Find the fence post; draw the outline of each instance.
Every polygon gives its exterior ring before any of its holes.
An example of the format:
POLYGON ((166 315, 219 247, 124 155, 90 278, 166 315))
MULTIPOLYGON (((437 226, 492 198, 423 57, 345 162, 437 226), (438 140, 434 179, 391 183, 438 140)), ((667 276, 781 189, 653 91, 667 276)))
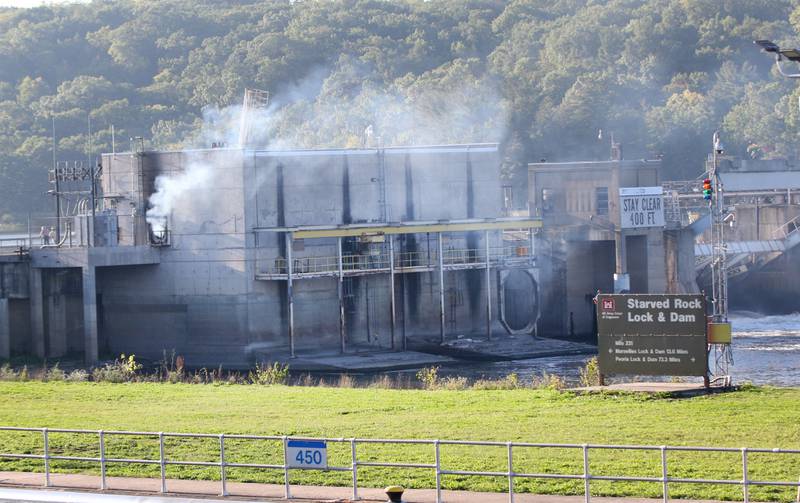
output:
POLYGON ((99 436, 100 464, 100 490, 106 490, 106 472, 105 451, 104 432, 105 431, 101 430, 98 432, 99 436))
POLYGON ((584 480, 585 500, 585 503, 590 503, 591 498, 590 493, 590 484, 589 461, 588 444, 582 444, 583 458, 583 462, 584 472, 583 476, 584 480))
POLYGON ((440 442, 438 439, 434 441, 435 467, 436 494, 436 503, 442 503, 441 486, 440 458, 440 442))
POLYGON ((747 448, 741 448, 742 457, 742 461, 743 477, 742 481, 743 495, 743 499, 744 503, 749 503, 749 482, 748 469, 747 448))
POLYGON ((514 483, 513 460, 513 446, 512 442, 507 442, 508 471, 508 479, 509 499, 509 503, 514 503, 514 483))
POLYGON ((667 446, 660 446, 661 454, 662 476, 662 494, 664 503, 668 503, 669 498, 668 485, 667 453, 667 446))
POLYGON ((161 493, 167 493, 166 482, 166 468, 165 457, 164 440, 164 436, 163 432, 158 432, 159 442, 159 458, 160 466, 161 488, 161 493))
POLYGON ((45 476, 44 487, 50 487, 51 483, 50 482, 49 444, 48 430, 47 427, 42 429, 43 439, 43 444, 44 448, 43 452, 44 464, 45 476))
POLYGON ((351 444, 352 471, 353 491, 353 500, 359 500, 358 494, 357 481, 358 477, 357 473, 357 469, 358 463, 357 464, 356 442, 354 438, 351 438, 350 442, 351 444))
POLYGON ((219 437, 220 457, 220 464, 221 486, 221 496, 227 496, 226 477, 225 447, 224 441, 225 435, 220 433, 219 437))
POLYGON ((288 453, 288 437, 283 435, 284 472, 285 498, 286 499, 291 499, 290 485, 289 478, 288 453))

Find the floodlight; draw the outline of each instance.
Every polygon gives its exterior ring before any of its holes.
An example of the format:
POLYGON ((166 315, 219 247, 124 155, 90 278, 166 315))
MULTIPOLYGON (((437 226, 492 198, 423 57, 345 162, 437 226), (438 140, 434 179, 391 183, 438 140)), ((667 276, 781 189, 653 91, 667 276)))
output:
POLYGON ((754 43, 760 46, 766 52, 770 52, 777 53, 781 50, 778 45, 769 40, 755 40, 754 43))
POLYGON ((785 50, 780 50, 779 53, 782 56, 792 61, 796 62, 800 62, 800 50, 796 49, 787 49, 785 50))

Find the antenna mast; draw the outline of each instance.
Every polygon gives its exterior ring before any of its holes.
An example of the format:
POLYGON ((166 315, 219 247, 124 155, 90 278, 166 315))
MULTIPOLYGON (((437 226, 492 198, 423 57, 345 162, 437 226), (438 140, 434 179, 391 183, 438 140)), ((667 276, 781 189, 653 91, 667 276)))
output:
POLYGON ((252 115, 254 111, 261 110, 266 110, 269 102, 269 92, 255 89, 245 89, 240 121, 239 148, 247 148, 251 140, 250 135, 252 127, 252 115))

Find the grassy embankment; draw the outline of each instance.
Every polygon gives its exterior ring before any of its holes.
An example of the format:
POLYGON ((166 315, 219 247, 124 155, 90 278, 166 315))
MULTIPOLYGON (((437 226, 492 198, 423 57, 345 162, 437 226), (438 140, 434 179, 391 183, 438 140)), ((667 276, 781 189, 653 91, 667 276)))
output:
MULTIPOLYGON (((547 390, 479 391, 352 389, 309 387, 130 383, 0 382, 0 424, 10 426, 182 432, 273 434, 329 437, 459 439, 566 443, 589 443, 800 448, 800 389, 753 388, 733 393, 688 399, 649 398, 631 395, 578 396, 547 390)), ((670 477, 742 479, 739 454, 697 454, 673 452, 669 454, 670 477)), ((660 453, 629 451, 591 451, 592 474, 660 476, 660 453)), ((582 458, 579 450, 554 449, 532 450, 520 448, 515 451, 515 471, 582 473, 582 458)), ((505 471, 505 448, 442 446, 442 464, 448 469, 505 471)), ((797 480, 800 475, 800 456, 750 456, 750 475, 761 480, 797 480)), ((366 487, 398 482, 410 487, 433 487, 433 473, 425 470, 393 471, 365 467, 359 470, 360 484, 366 487)), ((280 443, 227 441, 226 454, 229 462, 281 463, 280 443)), ((364 446, 359 448, 359 459, 432 463, 432 446, 364 446)), ((217 440, 168 439, 166 451, 169 459, 218 461, 217 440)), ((157 459, 157 441, 151 438, 109 437, 106 442, 109 455, 157 459)), ((671 497, 719 499, 740 499, 741 493, 737 487, 675 484, 671 489, 671 497)), ((50 434, 52 453, 97 456, 97 439, 78 435, 50 434)), ((594 494, 660 496, 660 483, 592 482, 594 494)), ((577 494, 582 491, 582 481, 520 480, 515 485, 522 492, 577 494)), ((1 452, 41 453, 41 435, 0 432, 1 452)), ((501 491, 507 486, 503 478, 444 476, 444 488, 501 491)), ((293 483, 348 485, 349 473, 292 472, 293 483)), ((282 472, 231 468, 228 480, 282 483, 282 472)), ((168 477, 219 479, 218 468, 168 466, 168 477)), ((109 476, 158 476, 158 466, 109 465, 109 476)), ((753 500, 793 500, 793 489, 752 488, 753 500)), ((97 465, 75 462, 53 461, 54 471, 98 473, 97 465)), ((36 460, 0 461, 0 470, 42 471, 42 463, 36 460)), ((330 464, 348 465, 350 445, 329 447, 330 464)))

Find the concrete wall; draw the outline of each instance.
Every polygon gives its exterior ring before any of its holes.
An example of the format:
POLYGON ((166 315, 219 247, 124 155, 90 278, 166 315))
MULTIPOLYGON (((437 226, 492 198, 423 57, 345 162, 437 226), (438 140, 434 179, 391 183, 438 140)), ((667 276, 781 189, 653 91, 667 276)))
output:
POLYGON ((0 262, 0 359, 8 358, 13 355, 31 352, 29 302, 30 289, 29 284, 29 263, 12 257, 5 257, 6 261, 0 262))
MULTIPOLYGON (((118 212, 131 208, 141 217, 158 175, 176 176, 199 165, 210 170, 213 182, 182 196, 169 219, 172 246, 160 248, 160 265, 97 268, 97 285, 101 351, 113 355, 124 352, 155 360, 173 349, 186 358, 187 365, 245 365, 287 350, 288 332, 286 282, 255 280, 256 274, 287 254, 283 233, 257 232, 253 229, 310 225, 338 225, 365 222, 491 218, 503 216, 499 174, 500 160, 495 147, 453 147, 273 152, 222 150, 104 156, 104 195, 114 195, 118 212)), ((321 278, 294 281, 294 301, 296 345, 297 351, 339 349, 339 313, 336 279, 321 278)), ((348 345, 390 347, 389 276, 380 275, 346 280, 346 328, 348 345)), ((434 273, 398 274, 396 280, 398 345, 404 328, 409 335, 439 334, 438 274, 434 273)), ((483 271, 445 273, 446 327, 450 334, 485 333, 485 275, 483 271)), ((335 239, 306 239, 294 243, 293 258, 336 256, 335 239)), ((396 239, 396 251, 436 249, 436 238, 420 234, 396 239)), ((443 247, 483 247, 482 234, 464 233, 446 237, 443 247)), ((120 241, 138 244, 141 232, 133 226, 126 236, 120 223, 120 241)), ((359 245, 352 240, 344 244, 353 254, 359 245)), ((492 235, 493 247, 501 243, 492 235)))

